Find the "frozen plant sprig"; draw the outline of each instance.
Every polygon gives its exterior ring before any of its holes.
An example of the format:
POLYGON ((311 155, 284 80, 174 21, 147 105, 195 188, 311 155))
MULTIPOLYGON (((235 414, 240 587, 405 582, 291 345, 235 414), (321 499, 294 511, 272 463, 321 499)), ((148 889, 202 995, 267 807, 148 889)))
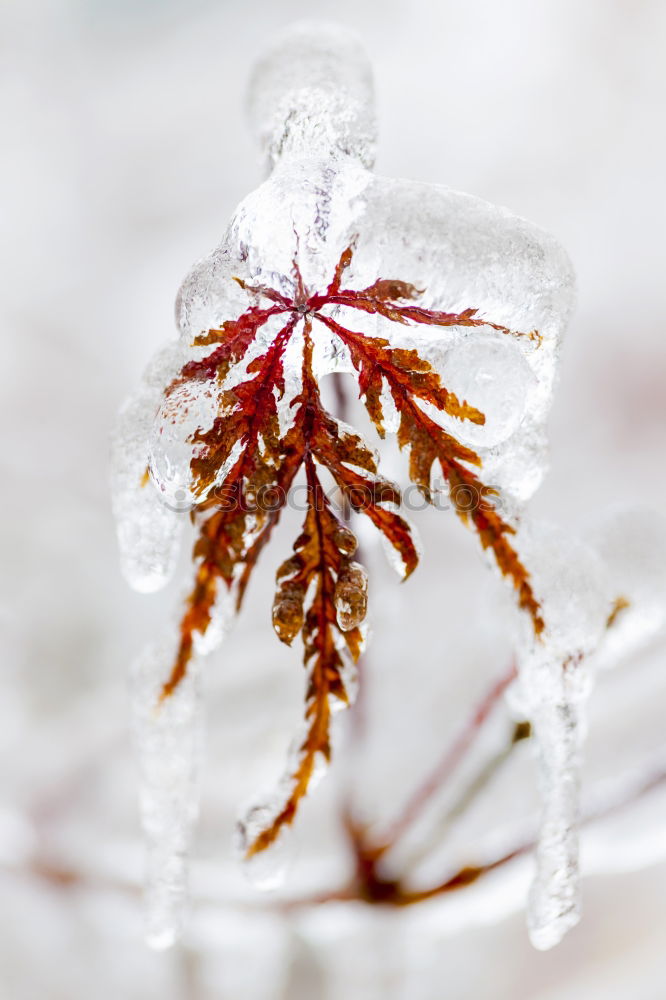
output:
MULTIPOLYGON (((440 413, 483 424, 484 414, 443 387, 439 376, 417 351, 391 347, 386 338, 361 334, 329 314, 331 305, 379 315, 393 323, 430 325, 445 328, 490 325, 470 308, 459 314, 426 309, 410 302, 424 295, 407 282, 380 278, 362 291, 343 287, 343 278, 354 257, 350 246, 341 255, 328 288, 322 293, 305 290, 297 260, 293 268, 295 295, 290 299, 273 288, 240 285, 270 306, 253 305, 240 316, 197 338, 194 346, 214 346, 203 359, 188 362, 166 392, 174 393, 186 383, 216 380, 221 389, 219 411, 210 429, 196 431, 192 440, 199 447, 191 465, 194 495, 203 499, 195 507, 197 576, 182 623, 177 657, 161 694, 167 699, 185 677, 197 634, 207 632, 220 586, 234 591, 238 609, 259 556, 278 520, 297 473, 305 469, 308 507, 303 533, 294 545, 294 555, 280 567, 272 621, 279 638, 288 644, 301 632, 309 676, 306 714, 309 725, 285 801, 268 826, 245 845, 248 858, 271 845, 284 825, 292 821, 319 757, 330 758, 330 700, 349 702, 349 691, 343 679, 343 654, 356 661, 363 645, 359 627, 365 615, 365 576, 350 562, 358 543, 326 499, 319 469, 327 470, 352 509, 368 517, 397 551, 406 579, 417 566, 418 555, 409 524, 393 508, 402 500, 397 485, 380 477, 375 456, 359 436, 324 409, 313 364, 313 343, 321 326, 349 351, 361 398, 381 438, 385 433, 381 394, 386 383, 399 417, 397 436, 400 447, 409 450, 409 476, 429 501, 432 465, 437 462, 454 498, 481 493, 485 486, 469 466, 481 466, 481 458, 440 426, 419 404, 426 403, 440 413), (302 338, 300 391, 289 401, 290 419, 286 432, 281 427, 278 408, 285 395, 285 356, 294 337, 302 338), (264 352, 245 361, 265 324, 280 316, 278 330, 264 352), (224 389, 234 366, 244 367, 249 377, 224 389), (261 494, 278 498, 269 508, 256 501, 261 494), (342 598, 350 610, 340 613, 342 598)), ((509 540, 514 530, 491 505, 472 507, 460 502, 455 510, 463 521, 470 522, 517 592, 519 605, 529 614, 535 634, 540 636, 544 623, 527 571, 509 540)), ((521 334, 496 325, 505 334, 539 341, 537 333, 521 334)))
POLYGON ((356 660, 363 645, 367 578, 355 557, 356 537, 326 498, 324 482, 332 479, 348 507, 371 519, 387 542, 405 579, 419 559, 412 529, 399 512, 400 489, 381 476, 378 459, 359 433, 324 408, 319 388, 326 373, 351 375, 379 437, 392 432, 409 456, 408 477, 432 503, 431 476, 442 472, 458 515, 476 531, 483 546, 512 587, 534 640, 540 642, 548 621, 514 536, 523 503, 536 488, 544 470, 544 421, 552 393, 559 343, 571 307, 573 280, 567 258, 551 237, 507 212, 441 187, 376 177, 370 173, 375 142, 370 71, 357 41, 343 31, 315 26, 292 29, 257 67, 251 89, 251 114, 271 168, 269 179, 238 206, 221 246, 193 268, 178 294, 177 315, 183 343, 148 380, 122 419, 116 445, 116 507, 125 573, 138 589, 156 589, 173 569, 178 514, 153 518, 156 497, 191 512, 196 528, 194 587, 187 601, 171 671, 166 660, 161 705, 177 700, 196 657, 215 648, 239 603, 297 476, 305 476, 308 500, 303 530, 279 571, 272 623, 283 642, 302 636, 307 677, 305 729, 279 794, 242 824, 244 854, 250 859, 275 844, 331 752, 331 715, 353 698, 356 660), (473 499, 489 495, 488 483, 503 490, 507 512, 473 499), (152 421, 149 445, 140 444, 152 421))

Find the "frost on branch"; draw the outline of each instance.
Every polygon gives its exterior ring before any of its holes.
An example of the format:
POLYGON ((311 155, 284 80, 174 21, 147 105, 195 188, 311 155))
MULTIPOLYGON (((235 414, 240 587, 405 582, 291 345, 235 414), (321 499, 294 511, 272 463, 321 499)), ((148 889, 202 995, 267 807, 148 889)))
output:
MULTIPOLYGON (((152 396, 142 411, 133 468, 149 461, 151 480, 144 488, 151 504, 161 497, 172 509, 189 505, 195 529, 195 579, 181 620, 176 654, 165 666, 157 711, 166 712, 189 680, 194 657, 215 645, 242 598, 296 480, 305 481, 309 503, 301 532, 279 572, 272 621, 279 638, 290 645, 300 633, 307 679, 304 729, 272 806, 256 810, 244 825, 244 855, 254 857, 280 839, 312 782, 331 755, 331 714, 351 700, 366 608, 367 579, 363 567, 353 560, 357 542, 343 515, 349 510, 372 520, 407 579, 420 559, 411 529, 400 513, 400 488, 382 476, 380 462, 361 434, 324 408, 319 387, 326 374, 342 373, 357 392, 380 439, 393 432, 406 457, 406 474, 429 502, 436 502, 435 481, 446 484, 457 516, 476 533, 482 548, 510 587, 536 643, 548 624, 527 562, 516 548, 515 533, 521 506, 538 485, 545 466, 544 421, 552 393, 559 342, 571 305, 573 281, 567 259, 552 238, 503 210, 445 188, 375 177, 371 172, 374 138, 370 74, 359 44, 342 30, 300 27, 289 32, 259 64, 251 88, 252 117, 272 169, 268 180, 238 206, 220 247, 194 267, 179 292, 177 315, 187 356, 163 381, 161 401, 152 396), (338 511, 328 491, 332 482, 344 503, 338 511), (145 424, 150 412, 156 415, 150 433, 145 424), (491 501, 500 489, 505 505, 491 501)), ((143 549, 157 562, 161 543, 147 515, 134 518, 143 549)))

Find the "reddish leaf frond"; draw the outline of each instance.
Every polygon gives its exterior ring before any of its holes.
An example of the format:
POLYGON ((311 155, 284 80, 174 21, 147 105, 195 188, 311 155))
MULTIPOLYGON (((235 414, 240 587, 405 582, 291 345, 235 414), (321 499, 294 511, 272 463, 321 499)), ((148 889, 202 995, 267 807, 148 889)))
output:
POLYGON ((331 759, 330 726, 333 700, 347 704, 349 699, 344 677, 343 645, 354 663, 360 654, 362 636, 358 626, 366 612, 365 576, 351 560, 356 548, 355 537, 333 512, 320 481, 312 455, 308 452, 304 459, 308 494, 308 508, 302 532, 294 544, 294 553, 279 569, 277 575, 278 587, 273 608, 273 622, 276 633, 283 642, 290 644, 300 631, 304 646, 304 660, 308 675, 305 716, 306 732, 298 751, 296 767, 289 779, 289 793, 286 801, 272 821, 247 847, 246 857, 251 857, 270 846, 277 838, 284 827, 293 821, 300 802, 306 794, 319 756, 324 763, 331 759))
POLYGON ((414 303, 426 293, 403 280, 380 278, 360 291, 341 288, 353 259, 353 243, 342 252, 326 292, 307 292, 296 261, 293 270, 294 297, 236 279, 248 293, 271 302, 265 309, 253 304, 242 315, 196 337, 195 346, 212 346, 209 356, 186 364, 167 392, 191 381, 216 379, 220 388, 219 413, 210 428, 197 431, 192 440, 198 447, 191 464, 194 491, 200 499, 193 516, 199 532, 193 552, 197 573, 180 627, 180 646, 161 698, 169 697, 186 674, 198 635, 203 635, 214 617, 220 586, 232 591, 238 608, 260 554, 271 536, 299 470, 304 469, 308 498, 307 515, 291 556, 279 569, 272 622, 279 637, 289 645, 300 632, 308 678, 306 697, 306 728, 284 806, 246 848, 249 857, 269 847, 295 816, 318 762, 329 760, 332 704, 349 701, 344 657, 355 663, 361 648, 361 625, 366 609, 366 576, 353 558, 357 540, 327 499, 318 470, 325 468, 352 509, 369 517, 400 555, 407 577, 417 565, 418 553, 408 524, 395 510, 401 499, 397 486, 381 478, 374 455, 362 438, 325 411, 313 369, 313 319, 320 322, 348 348, 366 410, 381 437, 385 432, 384 402, 388 391, 399 418, 397 441, 409 454, 409 477, 430 501, 432 464, 439 463, 460 519, 474 526, 483 547, 491 551, 502 574, 513 582, 520 606, 530 615, 537 636, 545 625, 528 574, 510 541, 513 529, 491 505, 467 504, 466 495, 487 496, 489 492, 471 468, 480 466, 480 457, 445 430, 425 411, 429 407, 450 417, 484 424, 484 414, 443 387, 437 372, 416 351, 392 347, 387 339, 358 333, 321 311, 326 305, 345 306, 399 323, 470 327, 489 326, 513 336, 539 340, 538 333, 521 334, 480 318, 473 307, 460 313, 432 311, 414 303), (300 392, 289 402, 289 429, 282 429, 278 405, 285 395, 284 353, 296 331, 302 331, 303 355, 300 392), (262 326, 281 313, 287 320, 263 353, 248 364, 240 382, 227 388, 227 375, 244 361, 262 326))

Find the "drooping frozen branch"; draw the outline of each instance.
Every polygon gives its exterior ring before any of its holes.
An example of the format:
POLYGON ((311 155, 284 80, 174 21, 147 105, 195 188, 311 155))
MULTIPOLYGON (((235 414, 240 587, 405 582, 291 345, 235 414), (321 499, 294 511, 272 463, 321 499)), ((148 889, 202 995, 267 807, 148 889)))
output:
MULTIPOLYGON (((121 418, 121 443, 136 435, 126 463, 117 462, 119 533, 125 560, 145 590, 164 582, 174 559, 156 555, 162 537, 169 552, 179 510, 189 509, 195 528, 195 578, 180 624, 174 651, 157 686, 154 718, 143 705, 145 760, 153 739, 167 747, 173 711, 201 655, 217 645, 248 585, 299 476, 305 478, 309 496, 303 531, 280 571, 273 617, 276 633, 287 643, 302 635, 307 680, 305 730, 283 784, 245 829, 244 853, 250 858, 275 845, 331 752, 331 711, 351 700, 353 663, 359 654, 366 599, 366 572, 351 559, 357 542, 326 496, 325 483, 333 482, 350 510, 370 519, 390 549, 404 579, 414 571, 420 557, 410 526, 400 513, 401 490, 381 476, 381 460, 356 431, 327 412, 320 397, 320 381, 330 373, 351 377, 380 439, 392 432, 407 458, 407 475, 430 503, 435 499, 434 479, 444 479, 456 514, 475 532, 497 573, 507 581, 530 636, 538 645, 549 626, 532 570, 515 540, 522 505, 537 486, 544 469, 544 423, 553 388, 559 341, 571 307, 573 280, 567 258, 551 237, 504 211, 446 189, 377 178, 370 173, 375 130, 368 67, 359 45, 343 31, 297 28, 282 39, 257 68, 251 89, 251 114, 272 168, 269 179, 238 206, 220 247, 193 268, 178 296, 177 315, 183 340, 181 364, 163 373, 161 402, 152 392, 135 414, 121 418), (152 506, 162 498, 169 515, 151 517, 152 506)), ((185 852, 191 821, 179 830, 165 818, 163 867, 185 852)), ((469 736, 462 735, 445 770, 463 753, 469 736)))

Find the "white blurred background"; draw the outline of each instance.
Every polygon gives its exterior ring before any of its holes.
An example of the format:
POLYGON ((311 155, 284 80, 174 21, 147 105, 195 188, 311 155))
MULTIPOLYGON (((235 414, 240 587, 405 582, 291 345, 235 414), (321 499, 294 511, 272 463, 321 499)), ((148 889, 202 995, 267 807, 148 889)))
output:
MULTIPOLYGON (((643 502, 662 509, 666 477, 666 343, 664 329, 666 6, 659 0, 336 0, 189 0, 6 0, 0 8, 0 311, 3 426, 0 620, 2 624, 0 720, 3 790, 0 805, 0 1000, 133 1000, 158 994, 165 1000, 374 1000, 622 998, 657 1000, 664 992, 666 799, 657 797, 592 844, 582 925, 553 953, 537 954, 527 942, 519 888, 507 880, 505 907, 450 899, 426 918, 357 906, 311 909, 284 916, 277 901, 245 888, 230 847, 234 818, 241 803, 277 774, 302 705, 300 655, 280 648, 269 622, 272 577, 292 538, 289 531, 271 546, 231 640, 209 661, 208 763, 190 929, 182 947, 160 955, 143 946, 139 900, 141 860, 124 677, 131 658, 174 612, 188 571, 185 551, 179 580, 164 594, 143 598, 128 591, 119 574, 107 487, 108 440, 116 410, 156 348, 173 334, 172 303, 189 264, 216 244, 236 203, 261 180, 259 158, 243 119, 244 90, 252 61, 276 30, 301 17, 333 18, 361 33, 375 67, 380 126, 378 172, 450 185, 507 206, 553 232, 569 250, 579 276, 579 304, 568 336, 551 424, 552 468, 532 508, 577 530, 612 502, 643 502)), ((474 539, 449 518, 432 512, 417 518, 427 545, 423 566, 404 591, 387 577, 374 608, 377 637, 368 660, 368 737, 354 768, 354 793, 369 815, 391 816, 490 680, 504 669, 509 652, 474 539)), ((664 650, 656 648, 600 690, 590 743, 590 782, 663 750, 664 650)), ((351 768, 342 764, 308 803, 297 828, 291 888, 304 893, 335 884, 347 865, 335 804, 351 768)), ((494 790, 477 819, 483 831, 506 820, 509 804, 531 809, 535 774, 527 751, 518 773, 494 790)), ((435 874, 474 860, 461 833, 435 874)))

